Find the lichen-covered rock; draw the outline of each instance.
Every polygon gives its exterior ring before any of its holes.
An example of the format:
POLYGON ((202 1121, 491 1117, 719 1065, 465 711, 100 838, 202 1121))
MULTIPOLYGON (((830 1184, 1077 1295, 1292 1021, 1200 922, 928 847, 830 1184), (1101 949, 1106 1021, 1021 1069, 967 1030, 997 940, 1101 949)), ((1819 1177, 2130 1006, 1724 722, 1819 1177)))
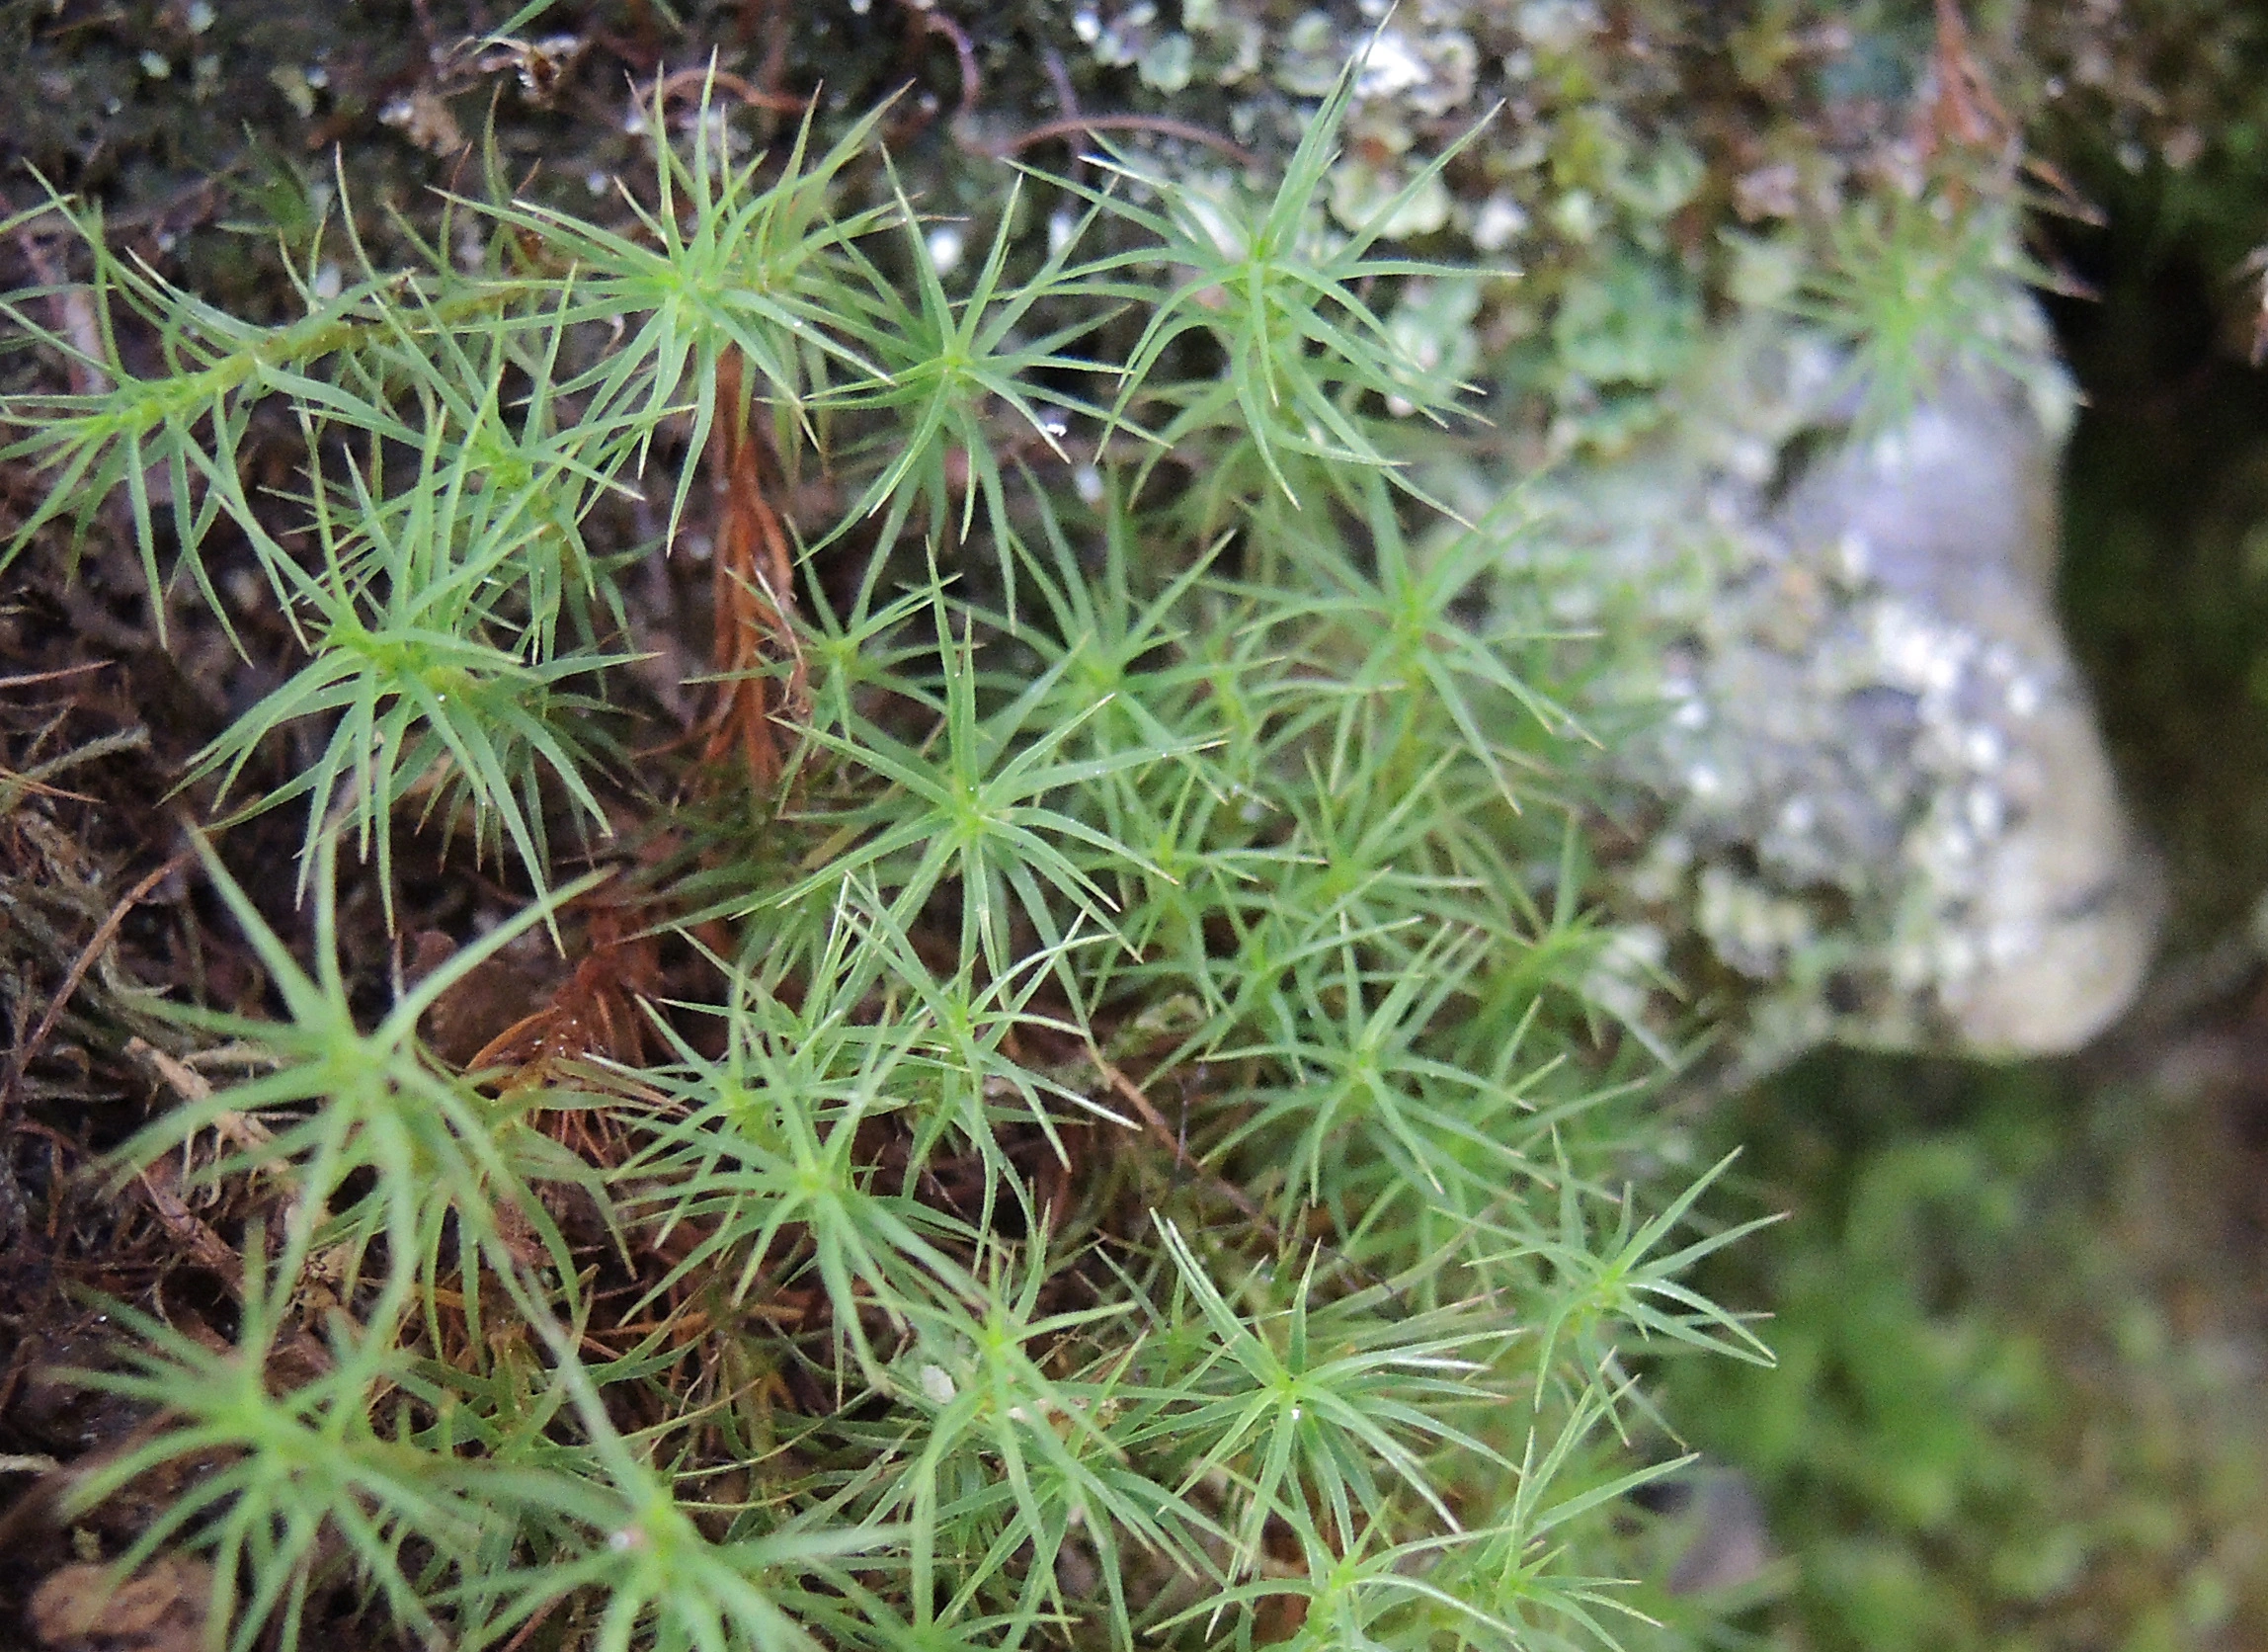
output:
POLYGON ((2137 990, 2157 934, 2157 880, 2130 826, 2054 611, 2056 464, 2075 400, 2034 305, 2012 193, 2019 116, 2063 95, 2026 60, 2055 34, 1972 33, 1961 9, 1888 8, 1861 31, 1830 7, 1759 11, 1558 0, 1288 11, 1245 0, 1164 9, 1100 0, 1085 12, 1097 60, 1139 62, 1148 85, 1217 99, 1239 138, 1267 153, 1297 131, 1284 118, 1354 61, 1353 102, 1331 181, 1330 217, 1348 230, 1396 201, 1389 236, 1421 244, 1459 273, 1410 284, 1392 319, 1418 371, 1486 385, 1504 436, 1496 458, 1442 484, 1477 519, 1541 460, 1550 468, 1531 493, 1546 521, 1506 543, 1505 564, 1553 624, 1595 627, 1608 665, 1594 708, 1634 848, 1610 869, 1609 900, 1628 925, 1596 985, 1643 1022, 1655 965, 1702 996, 1745 1073, 1829 1039, 1905 1049, 2010 1056, 2074 1048, 2114 1019, 2137 990), (1493 104, 1497 127, 1412 195, 1396 195, 1493 104))
POLYGON ((1752 1072, 1827 1038, 1887 1047, 2003 1055, 2064 1051, 2084 1041, 2126 1007, 2149 957, 2159 914, 2155 877, 2125 813, 2053 610, 2056 464, 2072 397, 2045 355, 2020 375, 1975 367, 1948 372, 1914 404, 1853 430, 1848 360, 1822 337, 1763 320, 1729 332, 1655 436, 1622 461, 1565 469, 1538 493, 1545 524, 1506 549, 1554 620, 1596 626, 1612 642, 1601 706, 1636 713, 1607 746, 1643 826, 1616 892, 1634 926, 1630 954, 1674 957, 1749 1004, 1739 1065, 1752 1072))
POLYGON ((1402 289, 1391 322, 1418 372, 1486 387, 1501 434, 1492 462, 1446 464, 1440 487, 1479 521, 1542 463, 1531 497, 1545 520, 1504 545, 1508 602, 1532 597, 1551 625, 1594 628, 1595 717, 1632 849, 1610 865, 1607 900, 1625 924, 1594 984, 1639 1025, 1672 1026, 1652 990, 1664 975, 1695 994, 1744 1075, 1826 1040, 1987 1056, 2069 1050, 2114 1020, 2138 989, 2158 930, 2158 881, 2129 823, 2054 611, 2057 463, 2075 400, 2034 304, 2014 191, 2020 116, 2059 96, 2026 60, 2052 34, 1972 33, 1961 8, 1888 7, 1862 29, 1833 7, 1709 8, 1587 0, 1443 0, 1298 11, 1251 0, 1169 9, 1099 0, 1077 14, 1097 61, 1139 63, 1145 84, 1221 110, 1238 139, 1271 155, 1297 137, 1300 109, 1353 62, 1352 101, 1325 206, 1337 228, 1379 227, 1452 267, 1402 289), (1435 176, 1423 169, 1494 106, 1496 126, 1435 176))

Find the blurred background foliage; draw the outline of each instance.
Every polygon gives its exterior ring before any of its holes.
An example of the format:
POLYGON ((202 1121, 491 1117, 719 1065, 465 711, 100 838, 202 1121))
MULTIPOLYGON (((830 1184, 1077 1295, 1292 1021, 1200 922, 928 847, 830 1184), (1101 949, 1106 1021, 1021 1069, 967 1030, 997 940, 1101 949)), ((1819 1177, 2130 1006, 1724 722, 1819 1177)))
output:
POLYGON ((2089 1063, 1982 1072, 1954 1064, 1823 1053, 1768 1084, 1710 1126, 1749 1142, 1753 1197, 1795 1214, 1775 1245, 1751 1247, 1710 1282, 1772 1304, 1777 1370, 1743 1372, 1692 1363, 1674 1372, 1665 1408, 1701 1446, 1751 1475, 1767 1503, 1788 1592, 1755 1619, 1775 1645, 1873 1649, 2253 1647, 2268 1627, 2268 1409, 2260 1405, 2263 1288, 2260 1100, 2236 1074, 2231 1048, 2259 1039, 2257 1016, 2124 1070, 2089 1063))
POLYGON ((2268 380, 2260 372, 2268 171, 2263 17, 2258 7, 2169 4, 2027 9, 2062 45, 2029 58, 2040 93, 2074 74, 2106 96, 2091 113, 2062 95, 2032 119, 2034 147, 2093 211, 2034 220, 2036 253, 2067 289, 2047 301, 2085 401, 2066 460, 2063 609, 2129 792, 2162 855, 2173 904, 2169 941, 2142 1004, 2095 1050, 2059 1062, 2000 1069, 1827 1051, 1709 1119, 1707 1134, 1744 1143, 1757 1203, 1794 1212, 1787 1229, 1726 1261, 1710 1286, 1772 1305, 1777 1371, 1680 1367, 1667 1408, 1698 1445, 1753 1475, 1768 1504, 1787 1594, 1745 1621, 1772 1644, 1825 1648, 2253 1648, 2268 1643, 2268 1003, 2261 968, 2268 846, 2268 380))

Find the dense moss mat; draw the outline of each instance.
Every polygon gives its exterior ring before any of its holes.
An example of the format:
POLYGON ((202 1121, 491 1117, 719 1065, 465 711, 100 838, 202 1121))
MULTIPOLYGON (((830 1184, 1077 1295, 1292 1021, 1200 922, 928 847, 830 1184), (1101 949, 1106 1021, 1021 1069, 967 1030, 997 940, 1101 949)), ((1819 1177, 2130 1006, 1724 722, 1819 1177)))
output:
MULTIPOLYGON (((1703 1281, 1722 1300, 1770 1308, 1778 1371, 1750 1375, 1716 1360, 1668 1363, 1657 1433, 1631 1418, 1640 1455, 1673 1451, 1680 1434, 1745 1473, 1770 1510, 1779 1562, 1748 1585, 1773 1597, 1726 1629, 1713 1621, 1719 1604, 1638 1594, 1668 1620, 1661 1645, 1752 1634, 1794 1647, 2202 1648, 2268 1643, 2258 1465, 2265 1032, 2243 934, 2268 857, 2268 464, 2256 440, 2268 418, 2259 379, 2240 364, 2246 295, 2233 272, 2262 226, 2244 221, 2242 123, 2205 120, 2171 56, 2175 83, 2162 126, 2197 117, 2214 150, 2206 173, 2087 165, 2082 144, 2063 155, 2079 191, 2108 209, 2100 241, 2074 227, 2052 232, 2065 264, 2102 298, 2063 307, 2059 322, 2093 401, 2072 451, 2068 607, 2138 801, 2163 843, 2181 916, 2178 963, 2163 992, 2102 1052, 2055 1067, 1989 1072, 1824 1055, 1685 1129, 1644 1111, 1593 1114, 1566 1126, 1586 1178, 1560 1282, 1571 1316, 1590 1312, 1576 1266, 1611 1234, 1612 1183, 1632 1174, 1660 1191, 1702 1162, 1695 1143, 1746 1147, 1735 1212, 1793 1211, 1703 1281)), ((284 245, 304 254, 340 144, 360 214, 382 263, 406 245, 386 214, 465 167, 410 142, 411 124, 433 112, 405 106, 391 125, 379 116, 415 85, 426 60, 428 13, 415 5, 339 8, 167 5, 0 8, 1 96, 22 119, 4 139, 62 186, 111 202, 131 245, 186 249, 195 287, 233 310, 273 307, 284 245)), ((78 599, 51 582, 11 592, 11 669, 84 663, 59 637, 117 649, 128 687, 119 700, 75 706, 48 730, 31 711, 11 709, 10 738, 77 745, 145 721, 149 747, 112 753, 55 785, 90 785, 101 806, 75 817, 76 841, 16 842, 17 867, 43 866, 12 912, 11 957, 37 957, 13 992, 19 1037, 39 1008, 23 983, 51 990, 116 900, 116 873, 155 861, 134 828, 156 816, 181 765, 221 726, 166 654, 132 634, 137 569, 91 564, 78 599)), ((1245 1269, 1295 1212, 1297 1132, 1266 1138, 1242 1160, 1275 1217, 1255 1217, 1186 1161, 1170 1128, 1138 1155, 1074 1135, 1098 1221, 1149 1245, 1143 1222, 1153 1205, 1204 1220, 1223 1241, 1220 1255, 1162 1244, 1140 1253, 1157 1278, 1186 1279, 1156 1388, 1194 1394, 1203 1319, 1260 1304, 1286 1324, 1308 1298, 1294 1269, 1245 1269)), ((113 1213, 43 1146, 35 1240, 11 1256, 11 1285, 47 1303, 76 1256, 111 1250, 107 1283, 208 1330, 247 1321, 147 1217, 123 1243, 113 1213)), ((950 37, 878 4, 865 31, 787 65, 797 85, 822 77, 849 102, 911 81, 908 174, 934 179, 959 79, 950 37)), ((51 1367, 105 1357, 96 1310, 76 1306, 40 1325, 37 1371, 26 1359, 0 1373, 9 1445, 132 1439, 140 1410, 64 1392, 51 1367)), ((219 897, 160 884, 122 927, 130 956, 215 1004, 254 1002, 260 983, 219 897)), ((517 179, 541 160, 544 188, 590 203, 588 178, 645 164, 623 99, 547 112, 507 99, 496 169, 517 179)), ((50 1053, 91 1051, 80 1089, 43 1094, 39 1123, 64 1147, 100 1151, 125 1134, 134 1106, 163 1087, 112 1060, 125 1035, 165 1030, 126 1018, 130 995, 107 998, 103 1018, 61 1021, 50 1053), (66 1127, 62 1108, 111 1109, 94 1125, 66 1127)), ((874 1418, 973 1405, 964 1348, 905 1346, 897 1393, 842 1420, 842 1452, 830 1465, 878 1459, 874 1418)), ((303 959, 317 938, 280 870, 297 848, 296 823, 279 816, 233 835, 227 850, 269 922, 303 959)), ((703 1393, 760 1396, 728 1426, 768 1452, 793 1418, 826 1410, 825 1385, 784 1360, 774 1368, 720 1369, 703 1393)), ((1672 305, 1626 268, 1605 286, 1638 293, 1598 334, 1624 345, 1600 375, 1647 386, 1665 351, 1654 332, 1623 338, 1622 322, 1667 317, 1668 355, 1698 323, 1700 298, 1680 286, 1672 305)), ((3 1573, 19 1594, 82 1543, 116 1553, 164 1513, 162 1479, 39 1547, 10 1544, 3 1573)), ((1042 1414, 1049 1439, 1089 1439, 1070 1419, 1005 1401, 953 1458, 967 1529, 1002 1530, 1002 1500, 986 1487, 996 1446, 1042 1414)), ((405 904, 422 922, 466 935, 517 900, 405 852, 405 904)), ((380 890, 351 889, 343 991, 366 1023, 400 961, 387 954, 380 890)), ((1507 969, 1495 1023, 1443 1014, 1461 1057, 1516 1044, 1514 1010, 1544 977, 1576 974, 1572 950, 1526 973, 1507 969)), ((1637 1505, 1611 1497, 1591 1515, 1584 1546, 1601 1567, 1664 1560, 1637 1505)), ((1557 891, 1557 845, 1529 816, 1516 841, 1526 867, 1503 871, 1507 895, 1557 891)), ((621 932, 578 943, 647 980, 704 984, 698 958, 638 959, 621 932)), ((609 50, 649 60, 668 12, 636 4, 595 9, 617 32, 609 50)), ((1743 48, 1762 53, 1758 97, 1769 97, 1775 42, 1798 40, 1801 8, 1760 6, 1743 48)), ((1349 1335, 1385 1335, 1362 1315, 1379 1306, 1358 1266, 1326 1280, 1349 1335)), ((1102 1265, 1067 1274, 1043 1306, 1075 1315, 1124 1280, 1102 1265)), ((1564 1028, 1568 1069, 1604 1084, 1641 1065, 1564 1028)), ((1085 1084, 1103 1077, 1039 1032, 1013 1063, 1085 1084)), ((936 626, 933 669, 906 702, 927 703, 971 679, 936 626)), ((683 8, 726 51, 764 6, 683 8)), ((525 1005, 559 984, 506 970, 486 982, 488 1009, 525 1005)), ((1003 104, 1033 103, 1045 79, 1036 53, 1020 61, 1021 81, 988 56, 1003 104)), ((1168 996, 1152 1026, 1127 1018, 1129 1047, 1177 1042, 1186 1030, 1168 996)), ((1611 1486, 1622 1459, 1610 1442, 1567 1481, 1572 1497, 1611 1486)), ((604 1531, 614 1506, 561 1505, 550 1514, 577 1541, 604 1531)), ((798 1605, 836 1611, 868 1573, 834 1573, 798 1605)), ((1855 8, 1920 41, 1924 8, 1855 8)), ((1347 1194, 1325 1225, 1361 1234, 1367 1182, 1347 1194)), ((1029 1131, 1006 1144, 1015 1178, 1045 1163, 1029 1131)), ((1083 1369, 1078 1395, 1099 1417, 1115 1378, 1083 1369)), ((1354 1581, 1384 1595, 1411 1571, 1387 1560, 1354 1581)), ((565 1613, 532 1644, 572 1644, 588 1625, 565 1613)), ((1245 1618, 1241 1633, 1270 1639, 1290 1625, 1283 1611, 1245 1618)), ((504 1349, 496 1394, 527 1369, 526 1347, 504 1349)), ((1194 1072, 1173 1102, 1177 1120, 1208 1100, 1194 1072)), ((1596 361, 1595 339, 1578 326, 1553 345, 1596 361)), ((1060 1587, 1093 1594, 1075 1542, 1060 1587)), ((1580 85, 1553 106, 1568 131, 1580 131, 1580 85)), ((1319 611, 1361 611, 1343 586, 1311 599, 1319 611)), ((2169 40, 2194 7, 2146 9, 2169 40)), ((800 1557, 791 1542, 755 1568, 768 1580, 800 1557)), ((1514 1583, 1531 1551, 1516 1542, 1496 1558, 1514 1583)), ((1015 1571, 1012 1545, 978 1560, 992 1577, 1015 1571)), ((1334 827, 1324 772, 1316 785, 1317 832, 1334 827)), ((1410 977, 1443 963, 1423 950, 1397 960, 1410 977)), ((1140 96, 1132 72, 1102 78, 1111 96, 1140 96)), ((16 176, 0 182, 15 206, 34 198, 16 176)), ((1308 906, 1349 897, 1344 889, 1298 892, 1308 906)), ((1342 1009, 1351 1000, 1325 981, 1316 1003, 1342 1009)), ((973 1186, 969 1163, 950 1154, 936 1162, 973 1186)), ((1011 1373, 1047 1391, 1061 1370, 1011 1373)), ((723 1481, 716 1501, 752 1497, 747 1483, 723 1481)), ((1256 1552, 1280 1533, 1239 1528, 1256 1552)), ((25 374, 23 354, 0 357, 0 373, 25 374)), ((2116 62, 2150 59, 2129 36, 2116 62)), ((1324 1570, 1337 1557, 1319 1542, 1306 1558, 1324 1570)), ((630 1492, 640 1465, 608 1465, 630 1492)), ((212 1223, 243 1233, 238 1206, 212 1223)), ((355 1622, 355 1600, 321 1603, 355 1622)), ((1570 388, 1566 399, 1587 415, 1600 410, 1570 388)))

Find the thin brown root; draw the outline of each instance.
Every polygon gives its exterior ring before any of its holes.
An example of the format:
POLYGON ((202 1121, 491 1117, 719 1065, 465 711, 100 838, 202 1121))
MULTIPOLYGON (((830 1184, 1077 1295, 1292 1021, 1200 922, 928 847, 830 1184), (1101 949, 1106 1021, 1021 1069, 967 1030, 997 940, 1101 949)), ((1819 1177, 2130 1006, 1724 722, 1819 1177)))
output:
POLYGON ((691 90, 712 88, 726 92, 747 106, 774 113, 801 116, 809 112, 818 94, 803 99, 784 92, 769 91, 730 71, 705 67, 688 67, 661 77, 650 90, 649 101, 657 101, 665 106, 691 90))
POLYGON ((1085 132, 1119 130, 1144 131, 1199 143, 1226 155, 1248 169, 1257 168, 1260 160, 1255 152, 1203 126, 1165 116, 1131 113, 1127 114, 1069 115, 1043 123, 995 143, 969 147, 1000 159, 1040 143, 1085 132))

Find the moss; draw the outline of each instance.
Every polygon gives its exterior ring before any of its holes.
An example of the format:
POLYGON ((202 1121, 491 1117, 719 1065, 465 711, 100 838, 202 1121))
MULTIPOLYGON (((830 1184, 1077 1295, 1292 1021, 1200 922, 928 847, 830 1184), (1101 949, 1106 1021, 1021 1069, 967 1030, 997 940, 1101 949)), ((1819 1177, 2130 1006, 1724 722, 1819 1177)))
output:
MULTIPOLYGON (((822 86, 821 136, 904 82, 889 130, 898 176, 931 214, 929 259, 963 273, 1004 216, 1009 152, 1090 183, 1066 107, 1122 120, 1107 137, 1153 178, 1224 192, 1278 170, 1346 54, 1362 53, 1356 109, 1307 229, 1321 246, 1351 231, 1483 119, 1488 132, 1400 205, 1391 235, 1453 268, 1366 288, 1406 362, 1405 394, 1372 385, 1420 485, 1498 537, 1498 606, 1532 621, 1538 656, 1585 672, 1605 756, 1553 771, 1611 874, 1607 934, 1577 979, 1580 995, 1663 1049, 1699 1016, 1730 1032, 1743 1076, 1829 1035, 1876 1042, 2025 1048, 1977 993, 2009 946, 1991 904, 2030 877, 2030 908, 2103 900, 2017 938, 2059 975, 2111 912, 2129 964, 2147 895, 2130 861, 2037 873, 2009 751, 2104 806, 2097 844, 2124 844, 2094 749, 2009 735, 2035 698, 2081 732, 2090 713, 2048 618, 2045 529, 1998 535, 1984 562, 2007 582, 1996 608, 1944 586, 1954 558, 1854 553, 1822 489, 1849 502, 1897 468, 1842 437, 1911 439, 1918 415, 2025 426, 2015 496, 2039 490, 2069 391, 2018 285, 2058 273, 2026 214, 2080 153, 2146 176, 2178 225, 2210 222, 2219 323, 2241 350, 2257 294, 2223 277, 2260 237, 2256 28, 2233 9, 2194 3, 1969 8, 1967 35, 1938 34, 1926 5, 1586 3, 1306 7, 1242 0, 924 7, 842 5, 558 6, 559 84, 529 74, 526 41, 462 49, 451 8, 353 7, 315 36, 304 7, 9 9, 15 153, 112 206, 133 247, 239 309, 275 305, 284 257, 318 288, 352 278, 353 255, 325 213, 346 207, 381 267, 441 224, 431 188, 496 177, 591 210, 645 152, 625 79, 707 61, 773 94, 822 86), (1474 384, 1494 424, 1439 439, 1416 412, 1474 384), (1664 970, 1701 998, 1665 1015, 1664 970), (2026 132, 2046 143, 2047 170, 2021 168, 2026 132)), ((1841 1449, 1824 1502, 1884 1512, 1910 1543, 1838 1542, 1819 1552, 1810 1610, 1868 1643, 1960 1644, 1982 1602, 2055 1602, 2117 1540, 2077 1531, 1995 1431, 2013 1419, 2032 1447, 2074 1411, 2028 1334, 1941 1326, 1916 1296, 1934 1264, 1897 1214, 1940 1205, 1972 1262, 2009 1239, 2009 1170, 1985 1143, 1882 1152, 1846 1232, 1810 1244, 1779 1283, 1797 1372, 1841 1361, 1861 1415, 1822 1421, 1766 1386, 1691 1399, 1804 1516, 1805 1452, 1841 1449), (1948 1537, 1998 1518, 2011 1540, 1948 1537)), ((2102 556, 2132 564, 2080 595, 2101 652, 2143 639, 2162 659, 2203 638, 2218 681, 2268 680, 2250 620, 2205 590, 2170 620, 2128 614, 2155 554, 2141 527, 2102 556)), ((2174 1406, 2196 1387, 2157 1382, 2165 1330, 2141 1303, 2090 1345, 2174 1406)), ((2175 1580, 2191 1627, 2236 1622, 2234 1569, 2197 1566, 2175 1580)), ((703 137, 749 154, 791 124, 783 109, 736 107, 708 116, 703 137)), ((1017 197, 1011 256, 1032 265, 1069 203, 1042 184, 1017 197)), ((943 1405, 969 1349, 941 1343, 900 1362, 905 1390, 943 1405)), ((2178 1510, 2120 1506, 2153 1555, 2186 1541, 2178 1510)), ((874 165, 845 172, 846 206, 884 198, 893 177, 874 165)), ((2220 511, 2237 555, 2260 512, 2242 493, 2220 511)), ((1677 1161, 1675 1132, 1653 1130, 1633 1159, 1677 1161)), ((2113 713, 2141 741, 2156 711, 2147 699, 2113 713)), ((1796 1105, 1797 1117, 1868 1105, 1832 1095, 1796 1105)), ((2226 751, 2207 719, 2193 776, 2226 751)), ((1444 528, 1418 560, 1463 553, 1444 528)), ((1518 875, 1551 888, 1547 855, 1518 875)))

